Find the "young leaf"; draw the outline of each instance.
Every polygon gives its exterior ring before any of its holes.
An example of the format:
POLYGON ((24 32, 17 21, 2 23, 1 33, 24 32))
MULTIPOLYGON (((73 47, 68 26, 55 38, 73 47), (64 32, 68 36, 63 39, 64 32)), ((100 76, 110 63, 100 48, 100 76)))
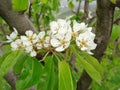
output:
POLYGON ((14 68, 13 69, 15 74, 19 74, 21 71, 23 67, 23 65, 25 61, 28 57, 26 54, 27 53, 22 53, 21 57, 19 59, 14 66, 14 68))
POLYGON ((12 7, 14 11, 22 11, 27 9, 29 4, 28 0, 12 0, 12 7))
POLYGON ((42 77, 40 79, 39 83, 37 87, 37 90, 54 90, 55 80, 55 73, 54 68, 53 57, 51 56, 47 56, 45 59, 45 66, 43 70, 42 77))
POLYGON ((109 0, 114 4, 116 4, 116 0, 109 0))
POLYGON ((70 0, 68 4, 69 8, 73 9, 74 8, 74 4, 73 4, 72 0, 70 0))
POLYGON ((45 4, 49 1, 47 0, 41 0, 39 1, 45 4))
POLYGON ((102 76, 104 72, 102 67, 96 58, 95 58, 84 52, 81 52, 80 50, 80 55, 89 63, 97 70, 95 71, 98 71, 101 75, 102 76))
POLYGON ((0 57, 0 66, 1 66, 6 57, 12 52, 8 52, 4 54, 0 57))
POLYGON ((42 73, 42 65, 35 59, 31 57, 27 58, 27 59, 24 64, 23 72, 22 73, 18 79, 16 85, 17 90, 23 90, 31 87, 36 84, 38 84, 39 81, 42 73))
POLYGON ((95 81, 99 84, 101 84, 101 80, 102 78, 99 72, 89 63, 85 60, 79 56, 79 58, 77 55, 77 60, 78 58, 81 62, 83 66, 86 71, 94 81, 95 81))
POLYGON ((11 87, 5 79, 1 77, 0 80, 0 90, 11 90, 11 87))
POLYGON ((71 47, 72 52, 73 51, 76 56, 76 59, 80 60, 80 61, 84 68, 91 78, 99 84, 101 84, 102 77, 101 76, 100 72, 96 70, 96 66, 95 68, 91 63, 89 63, 81 56, 79 54, 76 49, 72 46, 71 47))
POLYGON ((8 55, 2 63, 2 65, 0 67, 0 72, 1 74, 0 75, 1 77, 5 75, 14 65, 21 56, 23 52, 24 51, 13 51, 12 53, 8 55))
POLYGON ((113 27, 111 37, 114 41, 115 40, 120 36, 120 26, 118 25, 113 25, 113 27))
POLYGON ((58 66, 59 74, 58 79, 59 77, 59 83, 58 90, 74 90, 73 80, 72 77, 71 72, 69 66, 65 61, 60 61, 62 62, 59 62, 58 66))

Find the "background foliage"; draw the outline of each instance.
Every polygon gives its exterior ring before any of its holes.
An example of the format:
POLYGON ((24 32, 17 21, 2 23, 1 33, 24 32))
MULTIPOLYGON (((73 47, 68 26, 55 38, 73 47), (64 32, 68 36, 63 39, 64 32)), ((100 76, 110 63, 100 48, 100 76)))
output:
MULTIPOLYGON (((67 59, 65 62, 64 58, 64 54, 62 53, 57 53, 59 54, 45 56, 45 58, 44 62, 41 61, 31 57, 23 52, 24 51, 11 51, 9 45, 2 45, 2 49, 4 53, 0 58, 0 90, 10 90, 12 87, 8 84, 4 78, 4 76, 12 67, 14 72, 14 73, 19 76, 16 82, 16 89, 19 90, 24 90, 34 86, 36 88, 39 90, 75 90, 76 88, 76 82, 80 77, 84 69, 86 71, 92 79, 93 80, 90 87, 93 90, 118 90, 120 87, 120 35, 120 26, 115 24, 112 31, 111 38, 107 47, 107 49, 101 63, 100 63, 93 57, 87 54, 77 50, 77 49, 74 45, 70 47, 70 51, 66 51, 65 55, 66 55, 67 59), (71 66, 70 61, 70 54, 71 56, 73 52, 74 53, 76 57, 75 66, 71 66)), ((13 9, 16 11, 22 11, 27 9, 27 11, 25 12, 29 19, 33 22, 36 27, 38 31, 44 30, 48 30, 49 28, 48 26, 50 21, 54 20, 56 19, 54 15, 59 12, 59 7, 60 3, 59 0, 35 0, 31 3, 29 2, 28 4, 28 0, 12 0, 13 5, 13 9)), ((0 18, 0 40, 3 42, 6 38, 5 36, 9 34, 9 28, 6 24, 5 21, 0 18)), ((71 20, 75 19, 81 22, 82 18, 83 18, 84 14, 83 12, 77 12, 77 14, 75 13, 71 18, 71 20)), ((71 10, 75 7, 72 0, 69 0, 69 4, 68 5, 71 10)), ((116 10, 114 17, 115 21, 119 16, 119 10, 116 10)), ((90 22, 89 21, 89 25, 94 26, 96 21, 95 19, 90 22)), ((116 1, 112 0, 110 0, 114 3, 116 1)), ((91 3, 94 0, 90 0, 91 3)))

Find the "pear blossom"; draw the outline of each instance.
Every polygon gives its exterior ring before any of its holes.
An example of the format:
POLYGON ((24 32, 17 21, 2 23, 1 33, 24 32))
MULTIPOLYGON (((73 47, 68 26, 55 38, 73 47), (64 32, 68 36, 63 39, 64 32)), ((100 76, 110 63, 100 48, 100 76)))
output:
POLYGON ((58 34, 52 38, 50 42, 53 47, 54 47, 57 52, 61 52, 65 50, 65 49, 69 47, 71 38, 71 34, 69 33, 65 33, 67 34, 58 34))
POLYGON ((78 23, 78 22, 74 20, 73 23, 73 30, 72 34, 73 38, 75 38, 81 33, 83 33, 87 31, 91 31, 93 29, 91 27, 87 27, 87 26, 83 21, 82 23, 78 23))
POLYGON ((41 31, 38 35, 38 40, 36 45, 37 49, 48 48, 50 46, 50 42, 49 44, 50 40, 50 37, 49 36, 45 37, 45 31, 41 31))
POLYGON ((66 20, 60 19, 56 20, 58 21, 52 21, 50 24, 50 32, 49 30, 46 34, 45 31, 42 31, 38 34, 35 33, 29 30, 24 33, 26 34, 18 37, 17 36, 18 34, 17 30, 15 29, 14 28, 14 32, 11 33, 10 36, 7 36, 8 42, 11 42, 11 46, 12 50, 17 50, 22 49, 31 56, 34 57, 37 55, 37 51, 41 49, 47 49, 45 50, 53 49, 58 52, 61 52, 65 50, 69 47, 72 37, 75 38, 77 46, 83 51, 85 51, 90 54, 94 54, 90 51, 95 49, 97 45, 98 44, 94 43, 95 34, 91 32, 92 28, 87 26, 84 22, 80 23, 74 20, 73 22, 73 26, 71 29, 71 22, 69 20, 65 19, 66 20), (18 39, 16 39, 17 37, 18 39))
POLYGON ((30 42, 31 41, 34 45, 37 41, 39 39, 37 38, 37 34, 36 33, 32 33, 34 32, 30 30, 25 32, 26 36, 30 42))
POLYGON ((24 46, 23 45, 21 40, 19 39, 16 40, 10 44, 13 51, 14 50, 18 50, 23 49, 24 46))
POLYGON ((17 37, 18 33, 16 29, 14 28, 13 27, 14 31, 8 36, 7 34, 6 38, 9 40, 6 42, 11 42, 15 40, 17 37))
POLYGON ((80 36, 76 37, 76 43, 79 48, 83 51, 85 51, 90 54, 94 54, 90 51, 93 50, 96 48, 97 44, 94 43, 95 34, 91 33, 93 32, 88 31, 86 32, 78 35, 80 36))
POLYGON ((34 49, 33 46, 27 46, 29 47, 25 47, 25 52, 30 54, 30 56, 34 57, 35 55, 36 57, 37 53, 34 49))
POLYGON ((72 32, 70 24, 70 21, 68 21, 61 19, 56 20, 58 21, 52 21, 50 24, 50 29, 52 34, 63 34, 68 32, 71 33, 72 32))
POLYGON ((33 57, 35 57, 37 54, 38 53, 34 50, 30 52, 30 56, 33 57))
POLYGON ((33 45, 31 41, 30 42, 26 36, 21 36, 20 38, 24 46, 25 47, 32 46, 33 45))

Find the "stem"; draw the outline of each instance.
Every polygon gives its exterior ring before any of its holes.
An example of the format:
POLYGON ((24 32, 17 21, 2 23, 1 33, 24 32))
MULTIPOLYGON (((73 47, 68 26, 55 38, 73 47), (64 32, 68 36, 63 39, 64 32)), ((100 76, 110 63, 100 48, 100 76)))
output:
POLYGON ((50 52, 49 50, 45 55, 41 61, 40 59, 40 62, 44 61, 47 56, 50 52))
POLYGON ((60 61, 60 60, 57 55, 56 55, 54 51, 51 50, 51 51, 57 59, 58 61, 59 63, 60 61))

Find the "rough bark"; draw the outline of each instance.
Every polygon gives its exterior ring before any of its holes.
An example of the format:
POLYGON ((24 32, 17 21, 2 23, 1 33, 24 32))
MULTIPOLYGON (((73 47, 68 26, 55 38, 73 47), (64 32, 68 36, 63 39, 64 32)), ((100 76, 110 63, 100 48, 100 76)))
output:
POLYGON ((116 2, 115 6, 120 8, 120 0, 116 0, 116 2))
POLYGON ((0 0, 0 15, 7 23, 10 27, 15 27, 18 31, 20 34, 25 34, 23 33, 27 30, 31 30, 35 32, 38 32, 36 31, 34 26, 31 22, 24 14, 25 13, 18 12, 14 12, 12 9, 12 7, 11 0, 0 0))
MULTIPOLYGON (((110 36, 112 29, 113 20, 114 12, 114 7, 115 9, 114 5, 111 4, 109 0, 97 0, 97 17, 96 32, 96 37, 95 42, 97 43, 97 47, 94 52, 94 57, 96 57, 100 62, 100 58, 103 56, 107 46, 110 36)), ((90 82, 91 84, 91 79, 86 72, 84 72, 81 77, 77 84, 77 90, 89 90, 90 82)))
POLYGON ((13 72, 13 70, 10 70, 4 77, 6 80, 11 86, 12 90, 16 90, 15 83, 16 85, 16 77, 13 72))
POLYGON ((95 53, 94 55, 99 61, 100 59, 104 54, 107 46, 107 45, 109 41, 112 30, 113 23, 114 11, 115 7, 108 1, 110 0, 97 0, 97 17, 96 32, 96 39, 97 47, 94 53, 95 53))
MULTIPOLYGON (((7 23, 10 27, 11 28, 15 27, 18 31, 19 34, 24 34, 26 30, 31 30, 35 32, 37 32, 35 29, 34 25, 33 24, 24 14, 25 13, 18 12, 14 12, 12 9, 12 5, 11 1, 13 0, 0 0, 0 15, 7 23)), ((4 79, 5 78, 7 82, 11 85, 12 89, 13 90, 17 90, 15 89, 16 77, 12 71, 10 71, 5 75, 4 79)))

